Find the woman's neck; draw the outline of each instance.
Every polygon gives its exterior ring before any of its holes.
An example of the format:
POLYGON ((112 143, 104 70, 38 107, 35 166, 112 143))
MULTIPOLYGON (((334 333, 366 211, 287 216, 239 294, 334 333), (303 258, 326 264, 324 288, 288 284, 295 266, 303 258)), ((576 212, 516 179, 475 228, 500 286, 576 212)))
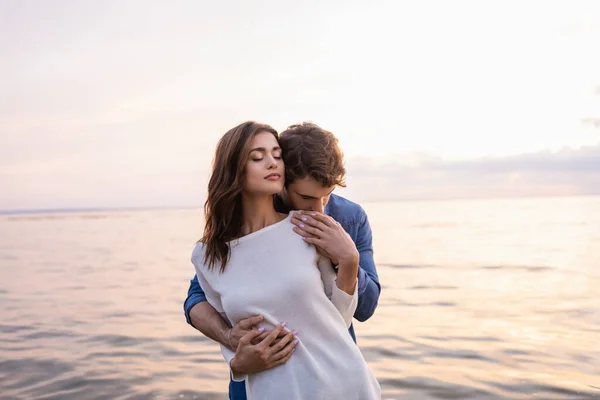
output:
POLYGON ((275 211, 273 204, 273 198, 271 195, 265 196, 253 196, 244 194, 242 197, 242 206, 243 214, 241 232, 241 236, 244 236, 259 230, 280 221, 281 219, 281 215, 275 211))

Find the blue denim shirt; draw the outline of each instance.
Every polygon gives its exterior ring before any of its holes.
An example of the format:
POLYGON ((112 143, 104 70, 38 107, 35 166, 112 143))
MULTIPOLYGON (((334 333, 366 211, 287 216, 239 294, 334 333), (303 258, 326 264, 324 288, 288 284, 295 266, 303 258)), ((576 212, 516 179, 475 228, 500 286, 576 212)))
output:
MULTIPOLYGON (((340 223, 353 240, 360 255, 358 278, 358 304, 354 316, 359 321, 363 322, 372 316, 378 303, 381 288, 379 282, 373 255, 372 238, 372 233, 366 213, 361 206, 342 197, 332 194, 325 208, 325 213, 340 223)), ((202 301, 206 301, 205 295, 198 282, 197 276, 193 277, 190 284, 187 297, 184 303, 184 310, 187 322, 191 325, 189 313, 193 306, 202 301)), ((231 400, 246 400, 245 386, 243 382, 235 382, 230 379, 229 396, 231 400)), ((356 338, 353 325, 350 325, 349 332, 356 343, 356 338)))

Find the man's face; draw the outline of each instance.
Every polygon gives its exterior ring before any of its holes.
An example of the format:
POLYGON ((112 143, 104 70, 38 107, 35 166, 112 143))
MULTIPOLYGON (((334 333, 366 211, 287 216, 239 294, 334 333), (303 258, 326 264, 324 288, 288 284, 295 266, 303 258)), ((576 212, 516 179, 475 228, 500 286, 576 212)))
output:
POLYGON ((329 200, 331 193, 335 189, 335 185, 330 187, 324 187, 322 184, 310 177, 306 177, 302 179, 297 179, 287 187, 287 198, 291 209, 300 210, 315 211, 323 213, 325 206, 329 200))

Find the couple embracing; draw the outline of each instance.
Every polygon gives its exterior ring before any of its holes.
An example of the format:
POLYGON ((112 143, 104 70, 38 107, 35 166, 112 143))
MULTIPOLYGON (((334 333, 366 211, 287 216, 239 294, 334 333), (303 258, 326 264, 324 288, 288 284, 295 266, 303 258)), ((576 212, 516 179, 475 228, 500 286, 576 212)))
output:
POLYGON ((345 186, 345 170, 337 139, 333 134, 312 123, 293 125, 280 134, 268 125, 247 121, 229 130, 217 144, 204 212, 205 220, 204 233, 194 248, 191 257, 196 273, 191 282, 184 308, 188 323, 221 345, 222 353, 230 368, 229 399, 321 399, 368 400, 381 398, 380 386, 356 344, 352 320, 366 321, 374 312, 381 291, 373 256, 371 229, 365 212, 359 205, 332 193, 337 186, 345 186))

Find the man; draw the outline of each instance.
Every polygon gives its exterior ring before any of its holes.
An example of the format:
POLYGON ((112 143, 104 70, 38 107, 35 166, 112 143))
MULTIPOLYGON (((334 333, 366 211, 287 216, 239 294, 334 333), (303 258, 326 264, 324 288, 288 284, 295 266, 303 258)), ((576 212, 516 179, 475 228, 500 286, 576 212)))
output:
MULTIPOLYGON (((290 210, 304 210, 293 216, 294 231, 316 246, 318 250, 332 260, 333 265, 358 264, 358 305, 353 317, 362 322, 371 317, 378 303, 380 286, 373 256, 371 229, 365 212, 359 205, 332 193, 337 186, 345 186, 345 169, 343 165, 343 156, 338 146, 337 138, 331 133, 310 122, 292 126, 280 134, 280 144, 286 168, 285 189, 274 201, 277 211, 286 213, 290 210)), ((187 321, 206 336, 235 351, 241 338, 247 334, 262 320, 262 316, 254 316, 241 321, 232 328, 208 302, 198 283, 196 275, 191 282, 184 308, 187 321)), ((283 355, 274 342, 270 345, 261 342, 269 332, 265 332, 244 352, 238 352, 230 362, 231 371, 242 374, 255 373, 276 367, 292 357, 291 353, 283 355)), ((246 400, 245 383, 230 380, 229 395, 231 400, 246 400)), ((353 325, 348 331, 356 343, 353 325)), ((302 327, 288 327, 298 331, 301 336, 302 327)))

